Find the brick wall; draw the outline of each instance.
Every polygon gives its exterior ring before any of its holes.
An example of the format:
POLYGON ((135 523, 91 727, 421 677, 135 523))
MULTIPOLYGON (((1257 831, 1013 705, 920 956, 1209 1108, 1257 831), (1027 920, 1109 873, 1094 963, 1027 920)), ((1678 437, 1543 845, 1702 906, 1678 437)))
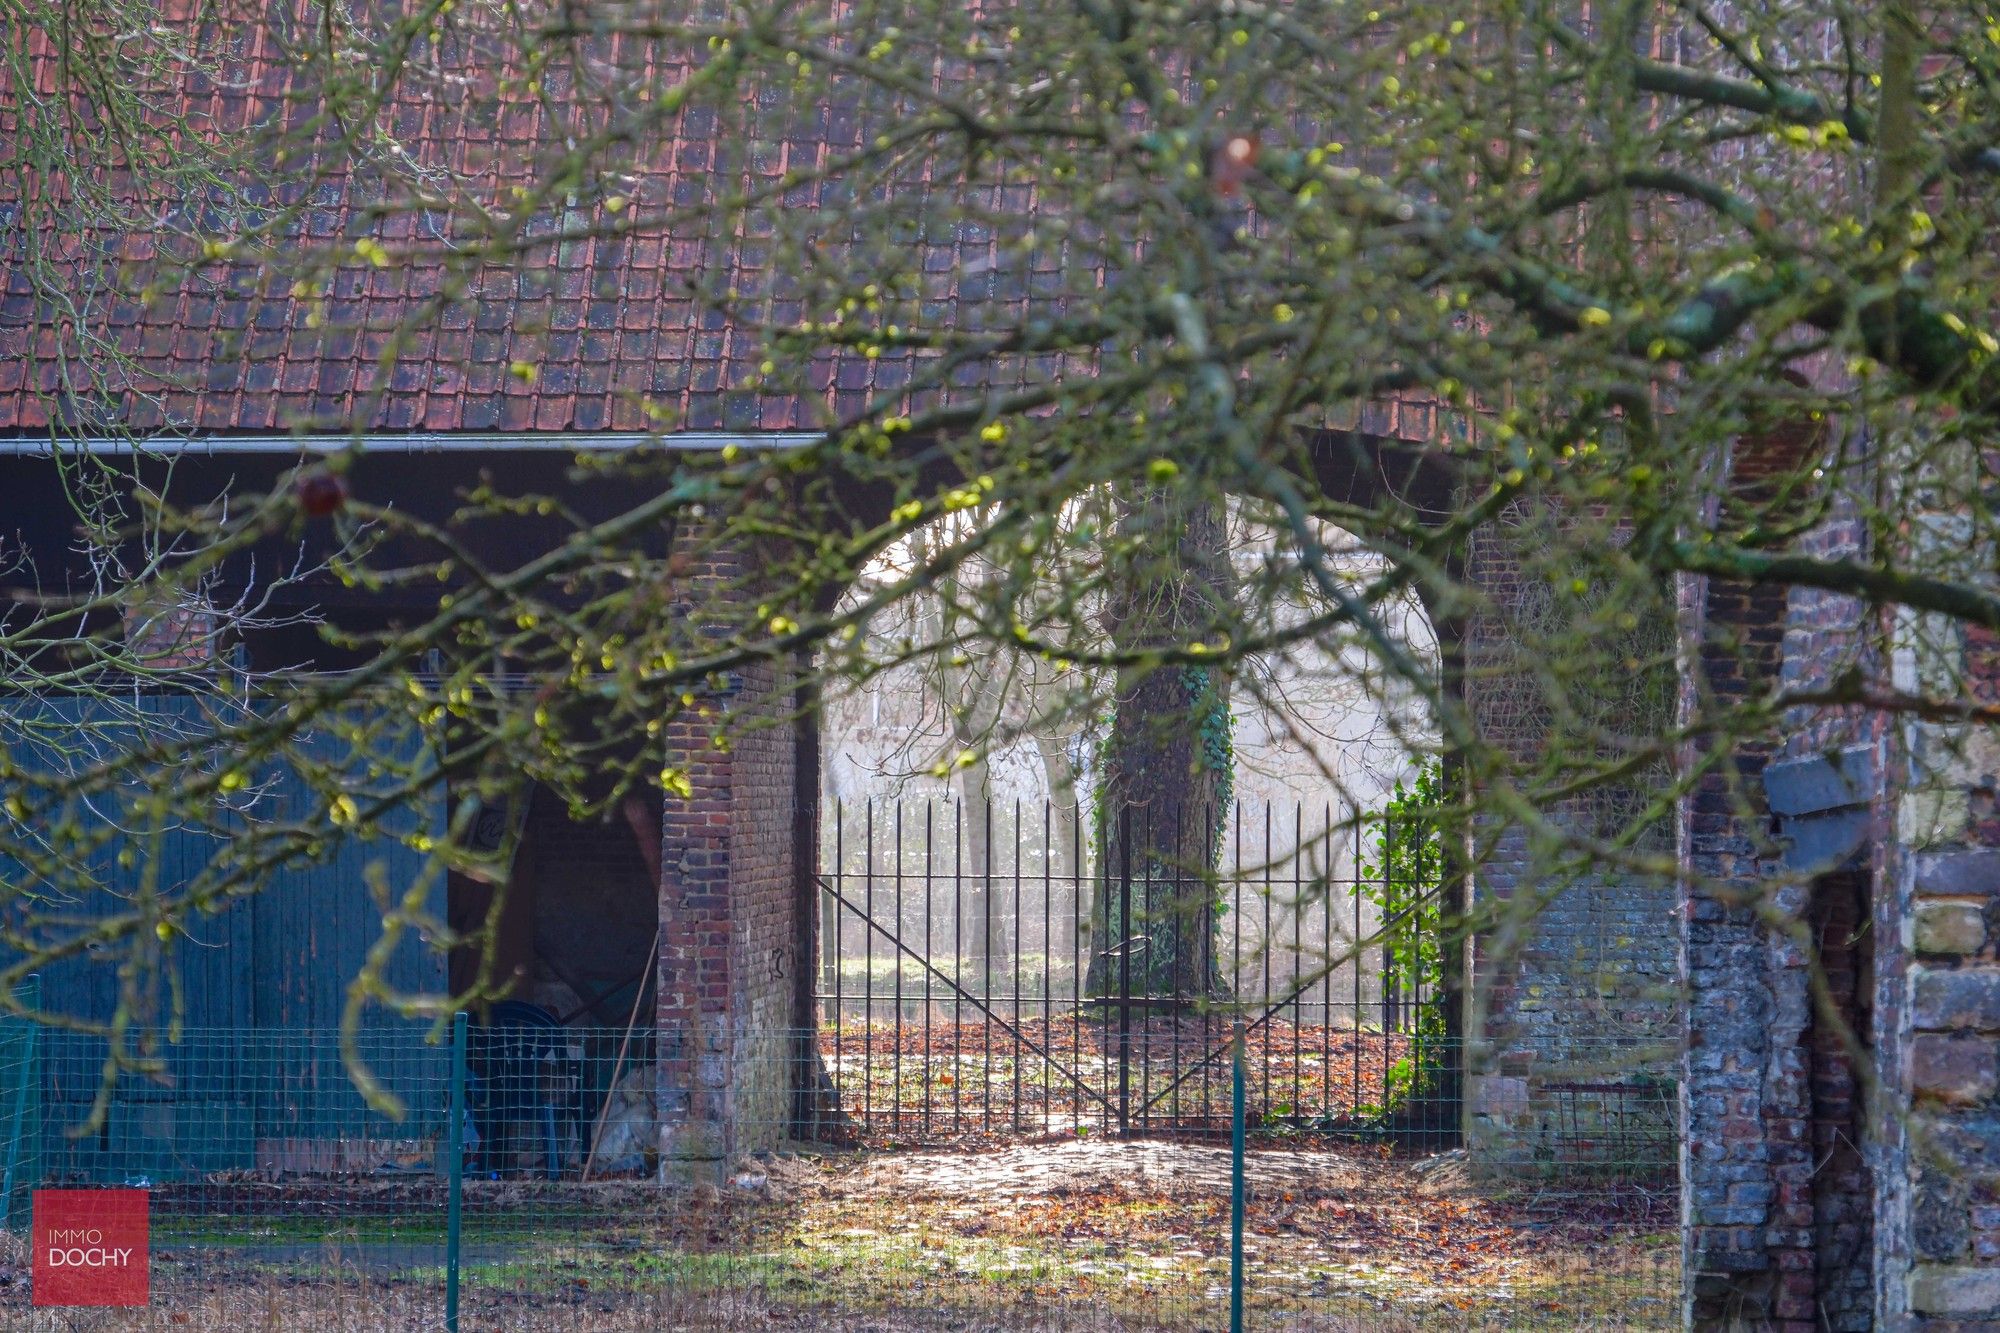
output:
MULTIPOLYGON (((1489 926, 1472 940, 1466 1127, 1468 1147, 1490 1168, 1632 1166, 1634 1152, 1651 1152, 1669 1167, 1672 1122, 1652 1080, 1670 1071, 1677 1042, 1678 990, 1671 885, 1594 876, 1580 880, 1562 879, 1522 828, 1489 824, 1479 831, 1473 905, 1489 914, 1489 926), (1610 1141, 1587 1122, 1599 1114, 1628 1121, 1630 1132, 1610 1141)), ((1548 519, 1514 513, 1474 535, 1467 574, 1486 600, 1465 631, 1464 702, 1482 737, 1508 751, 1529 771, 1548 740, 1551 706, 1532 661, 1550 630, 1534 600, 1556 572, 1536 565, 1532 553, 1551 549, 1536 533, 1548 519)), ((1592 797, 1548 810, 1550 818, 1589 827, 1604 816, 1592 797)))
POLYGON ((151 670, 211 670, 219 663, 221 648, 218 636, 222 621, 216 611, 197 600, 171 604, 160 600, 145 600, 124 609, 124 629, 127 650, 136 662, 151 670))

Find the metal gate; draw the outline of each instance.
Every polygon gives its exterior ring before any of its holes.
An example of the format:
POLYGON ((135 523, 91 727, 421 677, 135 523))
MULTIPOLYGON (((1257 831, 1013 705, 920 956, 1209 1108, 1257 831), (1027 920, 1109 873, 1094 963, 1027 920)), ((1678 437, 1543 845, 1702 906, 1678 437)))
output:
MULTIPOLYGON (((1205 875, 1193 857, 1135 876, 1129 863, 1102 873, 1087 810, 1043 803, 888 800, 828 808, 823 821, 821 954, 818 971, 822 1052, 846 1113, 866 1137, 898 1144, 1050 1136, 1219 1132, 1229 1124, 1230 1046, 1240 1029, 1246 1045, 1252 1118, 1263 1126, 1350 1133, 1408 1119, 1415 1102, 1444 1095, 1449 1056, 1434 887, 1388 884, 1379 873, 1382 822, 1335 806, 1233 805, 1221 825, 1219 870, 1205 875), (1195 893, 1209 895, 1202 936, 1212 983, 1176 992, 1148 983, 1147 951, 1179 947, 1169 936, 1195 893)), ((1180 846, 1182 832, 1219 827, 1168 811, 1130 811, 1117 846, 1180 846)))

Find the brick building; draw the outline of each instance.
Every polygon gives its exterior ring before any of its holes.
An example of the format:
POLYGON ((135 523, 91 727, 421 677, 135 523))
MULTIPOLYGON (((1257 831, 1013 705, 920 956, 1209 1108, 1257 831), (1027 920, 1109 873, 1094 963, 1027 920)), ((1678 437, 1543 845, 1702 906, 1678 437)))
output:
MULTIPOLYGON (((1605 1043, 1620 1041, 1626 1083, 1637 1070, 1674 1089, 1684 1206, 1688 1315, 1697 1325, 1972 1326, 2000 1321, 2000 818, 1993 809, 2000 755, 1942 724, 1893 724, 1878 714, 1803 714, 1770 746, 1733 751, 1680 806, 1672 841, 1696 891, 1608 881, 1571 883, 1544 903, 1525 835, 1505 828, 1465 889, 1474 902, 1534 901, 1538 908, 1469 948, 1465 1132, 1482 1157, 1532 1167, 1581 1091, 1605 1098, 1605 1043), (1818 1015, 1845 1015, 1854 1046, 1818 1015), (1823 961, 1824 996, 1814 1000, 1813 953, 1823 961)), ((52 422, 84 449, 148 438, 187 495, 268 481, 336 429, 368 442, 351 484, 435 515, 482 469, 557 480, 573 452, 633 447, 662 409, 678 425, 666 448, 780 447, 894 386, 895 357, 830 359, 813 368, 812 401, 752 389, 755 362, 684 293, 691 281, 723 287, 748 260, 729 238, 593 235, 479 280, 411 333, 397 321, 441 288, 437 270, 350 262, 306 297, 264 289, 253 269, 224 260, 186 268, 157 301, 112 300, 106 318, 153 387, 117 407, 117 430, 90 428, 101 404, 70 399, 58 369, 56 317, 17 274, 0 300, 0 478, 10 523, 56 577, 68 539, 49 455, 52 422)), ((720 691, 731 708, 769 721, 724 754, 691 722, 664 740, 694 786, 660 815, 657 858, 613 827, 603 864, 551 905, 558 916, 617 881, 620 951, 659 931, 653 970, 664 1153, 706 1163, 787 1132, 807 1065, 781 1034, 812 1026, 818 737, 781 667, 741 670, 720 691)), ((1689 578, 1678 589, 1682 699, 1754 693, 1838 671, 1882 611, 1823 594, 1689 578)), ((1421 448, 1441 427, 1433 403, 1384 401, 1311 441, 1315 485, 1357 503, 1386 495, 1436 522, 1462 508, 1456 484, 1421 448)), ((1448 682, 1489 737, 1532 750, 1547 732, 1501 613, 1466 621, 1433 606, 1448 682)), ((417 152, 463 173, 527 171, 549 128, 530 114, 494 133, 455 122, 448 108, 403 107, 417 152)), ((1959 680, 1982 703, 2000 698, 2000 648, 1985 634, 1932 625, 1889 668, 1895 678, 1959 680)), ((1750 493, 1837 438, 1807 432, 1740 442, 1733 483, 1750 493)), ((251 124, 283 98, 284 77, 247 52, 243 78, 204 90, 222 123, 251 124)), ((1526 595, 1505 527, 1491 527, 1465 556, 1464 575, 1504 611, 1526 595)), ((830 478, 801 517, 843 527, 879 520, 889 503, 878 482, 830 478)), ((643 187, 670 194, 711 165, 714 146, 692 122, 663 147, 643 187)), ((358 226, 360 187, 334 175, 300 225, 321 240, 358 226)), ((939 271, 991 270, 998 242, 970 231, 938 243, 939 271)), ((795 151, 822 162, 859 144, 860 124, 837 118, 795 151)), ((1806 539, 1824 553, 1861 548, 1859 525, 1834 514, 1806 539)), ((577 865, 576 832, 530 808, 550 858, 577 865)), ((358 595, 324 586, 298 592, 337 614, 379 614, 358 595)), ((700 575, 724 584, 761 555, 749 549, 716 552, 700 575)), ((480 540, 520 551, 539 538, 527 519, 480 540)), ((276 638, 249 646, 274 670, 294 663, 276 638)), ((382 242, 415 241, 416 218, 394 215, 382 242)), ((1949 514, 1918 533, 1949 543, 1949 514)))

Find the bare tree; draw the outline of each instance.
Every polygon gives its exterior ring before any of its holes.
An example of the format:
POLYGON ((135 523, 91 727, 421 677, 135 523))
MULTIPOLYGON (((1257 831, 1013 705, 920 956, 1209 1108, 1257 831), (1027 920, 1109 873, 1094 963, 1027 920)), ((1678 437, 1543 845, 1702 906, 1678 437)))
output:
MULTIPOLYGON (((960 653, 968 637, 1103 678, 1160 714, 1243 687, 1240 663, 1309 642, 1369 656, 1368 689, 1422 705, 1449 759, 1448 840, 1474 865, 1506 835, 1530 847, 1536 883, 1685 877, 1650 831, 1682 795, 1804 712, 1950 722, 1953 746, 1984 745, 1995 719, 1955 675, 1894 669, 2000 626, 1983 552, 1997 529, 1988 446, 2000 387, 1991 256, 1995 50, 1978 15, 1884 9, 1577 12, 1520 6, 936 5, 909 1, 693 13, 640 2, 592 7, 472 3, 222 14, 266 59, 285 110, 214 123, 182 114, 222 57, 145 8, 48 9, 79 40, 21 46, 4 91, 33 121, 7 180, 27 219, 7 236, 32 292, 7 318, 10 357, 32 344, 38 419, 182 435, 172 369, 135 356, 126 330, 184 330, 164 310, 221 293, 295 336, 297 357, 367 370, 305 411, 337 430, 389 429, 455 370, 492 377, 494 400, 579 373, 586 299, 543 291, 594 254, 670 253, 655 301, 678 311, 684 383, 644 362, 598 405, 641 435, 781 418, 803 436, 763 452, 625 450, 556 485, 483 477, 430 515, 338 484, 344 457, 233 492, 228 507, 110 477, 124 514, 181 554, 133 568, 146 605, 179 603, 232 556, 317 522, 357 545, 335 573, 407 614, 356 636, 356 671, 280 683, 271 710, 211 720, 205 745, 140 741, 97 763, 6 775, 5 854, 21 858, 103 792, 128 785, 162 819, 216 802, 240 770, 355 709, 354 763, 448 726, 466 792, 542 781, 584 810, 689 776, 634 740, 675 725, 738 733, 759 719, 714 705, 715 679, 818 650, 822 679, 863 679, 886 668, 849 635, 956 576, 984 602, 903 656, 960 653), (1618 675, 1652 698, 1674 663, 1634 632, 1671 621, 1670 584, 1683 576, 1850 598, 1866 609, 1824 678, 1755 697, 1693 690, 1670 726, 1595 687, 1618 675), (1482 622, 1513 654, 1461 670, 1403 644, 1389 626, 1415 588, 1457 622, 1482 622), (1231 496, 1268 514, 1288 557, 1227 586, 1202 534, 1231 496), (1544 747, 1493 734, 1459 687, 1502 676, 1563 740, 1544 747), (1731 483, 1734 443, 1799 422, 1831 424, 1752 489, 1731 483), (1320 485, 1322 458, 1366 435, 1410 463, 1367 492, 1320 485), (844 606, 832 598, 886 549, 952 513, 983 513, 844 606), (534 551, 497 558, 466 543, 460 514, 548 524, 534 551), (754 542, 759 568, 698 586, 688 557, 754 542), (1106 494, 1150 497, 1087 538, 1062 516, 1106 494), (1329 526, 1381 559, 1358 587, 1340 577, 1329 526), (473 356, 486 305, 505 306, 504 351, 473 356), (1503 587, 1467 572, 1494 548, 1512 560, 1503 587), (385 323, 368 306, 377 280, 409 295, 385 323), (94 180, 109 181, 78 231, 61 221, 94 180), (622 500, 589 513, 574 502, 587 476, 622 500), (845 481, 888 502, 858 515, 835 495, 845 481), (1427 495, 1400 484, 1417 470, 1450 482, 1427 495), (1853 540, 1831 548, 1815 537, 1836 516, 1853 540), (1052 598, 1040 571, 1074 570, 1052 598)), ((6 935, 22 965, 111 945, 139 961, 193 913, 254 888, 264 870, 447 780, 416 763, 364 790, 319 767, 309 814, 220 851, 210 871, 98 924, 6 935)), ((59 655, 125 621, 99 595, 23 598, 3 637, 20 689, 63 686, 59 655)), ((1199 799, 1220 779, 1187 742, 1124 731, 1116 783, 1150 773, 1199 799)), ((370 977, 353 1000, 442 1014, 460 997, 403 995, 370 977)), ((476 946, 395 898, 390 929, 476 946)), ((1477 923, 1518 938, 1534 894, 1477 923)), ((272 367, 247 341, 210 365, 272 367)), ((71 862, 48 856, 35 873, 74 882, 71 862)), ((1176 949, 1177 989, 1205 990, 1176 949)))

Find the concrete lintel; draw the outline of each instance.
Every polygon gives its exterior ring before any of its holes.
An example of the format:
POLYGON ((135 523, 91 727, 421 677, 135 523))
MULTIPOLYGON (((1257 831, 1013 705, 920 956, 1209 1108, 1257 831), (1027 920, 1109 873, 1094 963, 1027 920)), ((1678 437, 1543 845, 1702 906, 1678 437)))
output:
POLYGON ((1781 819, 1780 828, 1786 843, 1781 864, 1789 871, 1821 873, 1843 867, 1864 844, 1871 827, 1870 813, 1864 808, 1849 808, 1814 815, 1781 819))
POLYGON ((1769 809, 1781 816, 1803 816, 1864 806, 1876 790, 1877 782, 1873 752, 1869 746, 1847 747, 1830 756, 1822 755, 1770 764, 1762 774, 1769 809))

